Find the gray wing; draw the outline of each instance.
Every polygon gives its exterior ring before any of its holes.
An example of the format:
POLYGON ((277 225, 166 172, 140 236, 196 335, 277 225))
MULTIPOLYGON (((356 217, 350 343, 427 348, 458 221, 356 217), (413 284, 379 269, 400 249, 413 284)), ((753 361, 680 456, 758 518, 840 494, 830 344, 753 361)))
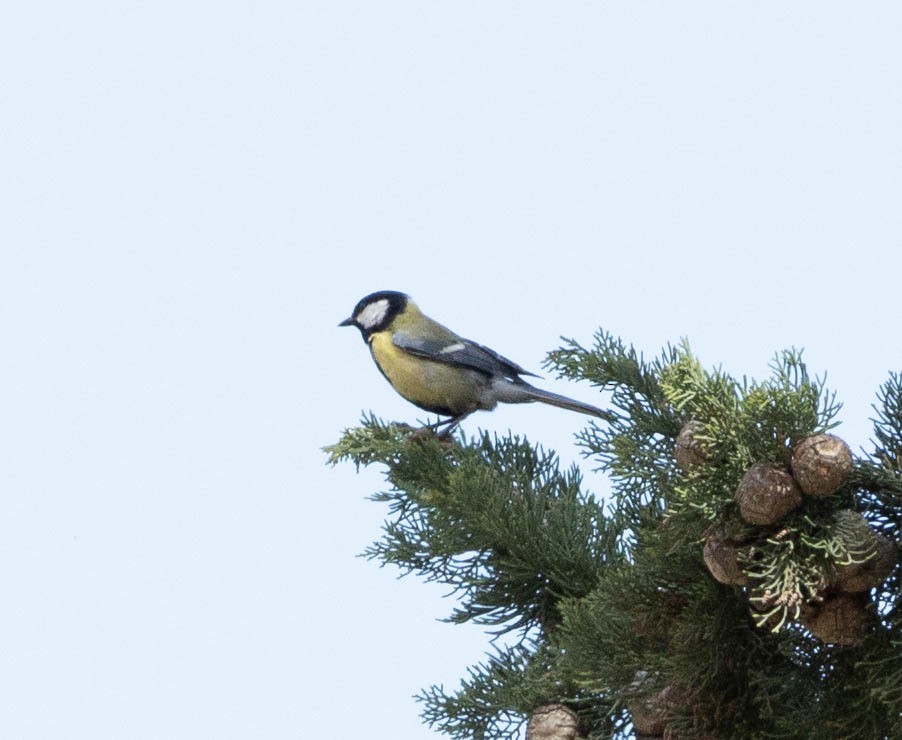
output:
POLYGON ((441 340, 416 338, 402 332, 396 332, 393 336, 393 342, 396 346, 413 355, 455 366, 471 368, 489 375, 501 375, 515 379, 521 375, 537 376, 483 345, 460 338, 445 341, 441 340))

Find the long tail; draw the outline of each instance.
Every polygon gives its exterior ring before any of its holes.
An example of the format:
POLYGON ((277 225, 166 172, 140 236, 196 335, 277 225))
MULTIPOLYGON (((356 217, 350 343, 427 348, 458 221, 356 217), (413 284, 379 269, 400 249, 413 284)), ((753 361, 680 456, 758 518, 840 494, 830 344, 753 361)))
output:
POLYGON ((499 400, 515 403, 537 401, 573 411, 590 415, 609 421, 613 421, 614 415, 595 406, 535 387, 521 380, 520 382, 512 383, 507 380, 503 389, 495 388, 503 391, 499 396, 499 400))

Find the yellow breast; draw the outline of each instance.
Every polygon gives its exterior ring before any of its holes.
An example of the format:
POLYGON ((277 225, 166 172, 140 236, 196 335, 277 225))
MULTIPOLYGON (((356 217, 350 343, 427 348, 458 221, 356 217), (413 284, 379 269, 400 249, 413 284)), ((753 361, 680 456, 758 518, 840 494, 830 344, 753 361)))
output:
POLYGON ((398 393, 412 403, 430 412, 455 416, 483 407, 480 403, 480 391, 487 381, 478 372, 416 357, 397 347, 392 341, 390 330, 372 334, 369 338, 370 349, 376 364, 398 393))

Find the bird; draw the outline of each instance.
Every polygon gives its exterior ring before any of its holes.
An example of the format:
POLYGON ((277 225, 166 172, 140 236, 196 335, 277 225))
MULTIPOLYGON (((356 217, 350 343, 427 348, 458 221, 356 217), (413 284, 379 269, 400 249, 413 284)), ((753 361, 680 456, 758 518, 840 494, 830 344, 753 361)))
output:
POLYGON ((385 290, 369 294, 358 302, 349 317, 339 323, 340 327, 354 326, 358 328, 379 370, 397 392, 407 400, 425 411, 450 418, 423 427, 435 431, 444 426, 443 435, 447 435, 464 419, 477 410, 492 410, 500 403, 518 403, 539 402, 608 420, 611 414, 592 405, 538 388, 525 381, 522 376, 539 377, 489 348, 464 338, 425 315, 408 295, 398 291, 385 290))

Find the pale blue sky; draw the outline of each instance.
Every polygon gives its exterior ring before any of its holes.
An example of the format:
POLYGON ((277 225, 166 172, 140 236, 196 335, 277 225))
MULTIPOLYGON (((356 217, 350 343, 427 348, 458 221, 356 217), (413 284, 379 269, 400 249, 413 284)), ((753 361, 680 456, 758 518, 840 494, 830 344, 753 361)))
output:
MULTIPOLYGON (((902 231, 902 98, 899 6, 894 3, 528 3, 331 2, 23 3, 5 9, 0 27, 0 244, 0 342, 0 581, 2 736, 10 738, 431 738, 410 695, 433 682, 453 686, 488 645, 479 630, 439 623, 453 608, 441 591, 354 557, 378 536, 384 511, 364 497, 383 486, 378 472, 326 468, 321 450, 366 410, 410 423, 423 415, 390 391, 354 331, 335 328, 361 296, 378 288, 408 291, 434 317, 535 371, 563 333, 587 342, 600 324, 652 354, 685 335, 706 364, 761 377, 774 351, 795 344, 845 403, 839 432, 856 448, 867 443, 873 395, 889 370, 902 368, 899 334, 902 231)), ((577 461, 572 437, 586 419, 551 407, 521 406, 473 416, 464 429, 514 430, 577 461)), ((548 381, 543 386, 596 402, 593 389, 548 381)), ((606 490, 585 464, 587 486, 606 490)))

